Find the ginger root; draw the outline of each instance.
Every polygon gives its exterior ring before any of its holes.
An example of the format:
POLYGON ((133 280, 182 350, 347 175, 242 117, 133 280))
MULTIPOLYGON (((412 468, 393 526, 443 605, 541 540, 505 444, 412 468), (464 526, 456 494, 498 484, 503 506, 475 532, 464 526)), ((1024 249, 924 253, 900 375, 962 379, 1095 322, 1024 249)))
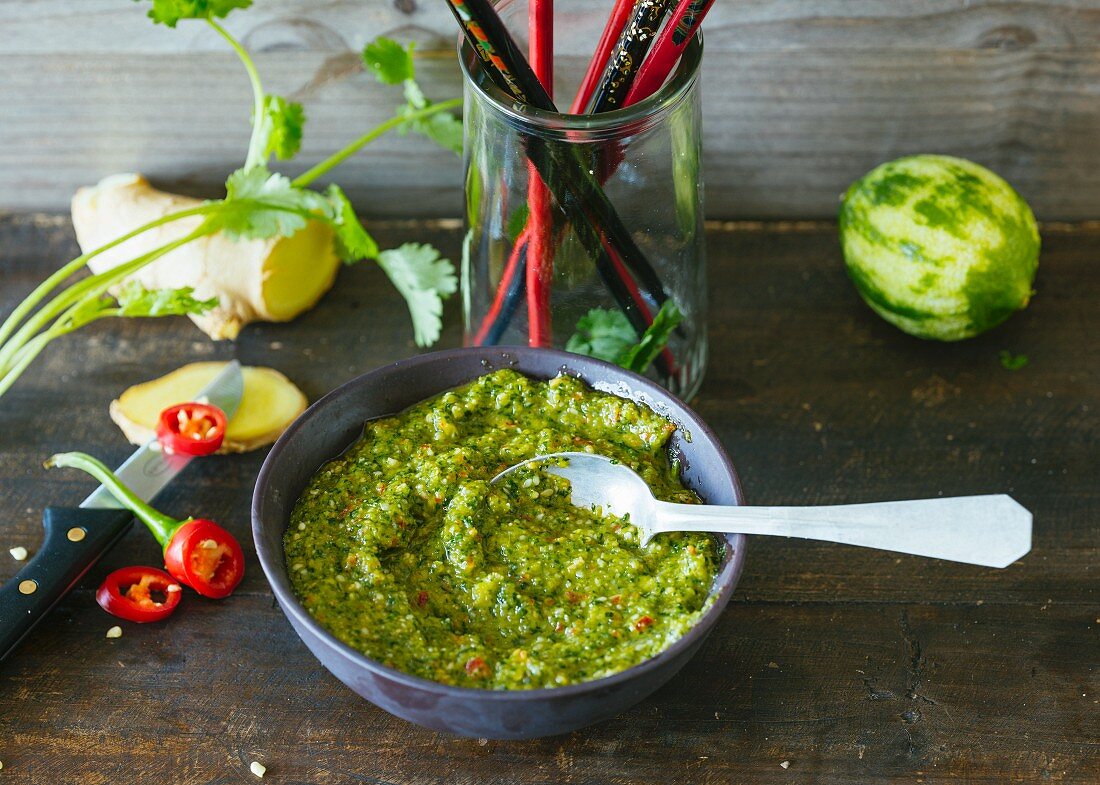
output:
MULTIPOLYGON (((266 240, 233 240, 218 233, 198 239, 169 253, 130 276, 148 289, 193 287, 196 299, 218 298, 219 306, 191 319, 214 340, 234 339, 245 325, 255 321, 287 322, 314 306, 333 284, 340 262, 334 248, 332 228, 315 220, 293 236, 266 240)), ((79 189, 72 200, 72 219, 80 248, 86 253, 135 228, 165 215, 201 205, 200 200, 156 190, 139 174, 119 174, 103 179, 98 185, 79 189)), ((93 259, 88 266, 97 274, 155 249, 194 230, 203 219, 197 216, 170 223, 142 234, 93 259)))
MULTIPOLYGON (((228 422, 225 439, 218 453, 241 453, 271 444, 305 409, 308 404, 306 397, 292 382, 279 372, 267 367, 244 367, 242 371, 244 386, 243 396, 237 411, 228 422)), ((226 366, 225 362, 200 362, 186 365, 162 377, 129 388, 110 404, 110 416, 132 444, 143 444, 155 435, 156 422, 161 411, 176 404, 193 401, 200 390, 226 366)))

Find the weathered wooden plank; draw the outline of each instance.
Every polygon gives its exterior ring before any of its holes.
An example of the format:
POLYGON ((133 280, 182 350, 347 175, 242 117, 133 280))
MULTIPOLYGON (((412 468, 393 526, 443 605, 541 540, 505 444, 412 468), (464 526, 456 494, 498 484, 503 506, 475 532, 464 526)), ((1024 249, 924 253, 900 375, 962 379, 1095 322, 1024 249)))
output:
MULTIPOLYGON (((1094 218, 1100 204, 1100 111, 1100 3, 1090 2, 836 2, 720 3, 708 23, 705 141, 709 212, 716 217, 830 216, 846 184, 878 162, 902 154, 926 151, 949 152, 979 160, 1008 177, 1046 218, 1094 218)), ((0 208, 61 210, 74 189, 115 171, 139 169, 172 187, 210 195, 239 160, 247 138, 248 87, 238 66, 213 33, 193 24, 171 31, 149 25, 135 6, 110 0, 89 0, 75 9, 60 0, 0 4, 0 65, 6 77, 0 88, 0 208)), ((301 162, 307 165, 387 115, 397 98, 361 72, 354 53, 366 39, 383 32, 421 41, 429 55, 421 70, 433 96, 457 95, 459 80, 453 57, 453 21, 433 3, 320 3, 280 0, 229 17, 229 25, 260 53, 259 63, 272 89, 306 101, 311 118, 301 162)), ((337 173, 362 209, 376 215, 458 215, 461 207, 460 162, 418 140, 387 140, 337 173)), ((565 95, 586 61, 605 3, 561 2, 559 87, 565 95)))
MULTIPOLYGON (((843 49, 916 48, 947 49, 1020 47, 1071 48, 1100 44, 1100 6, 1093 0, 967 0, 925 0, 918 4, 895 0, 774 0, 770 2, 719 2, 706 18, 712 47, 739 51, 811 48, 843 49)), ((438 0, 404 0, 364 3, 359 0, 261 0, 245 13, 235 12, 224 21, 225 26, 257 50, 293 49, 326 51, 347 47, 358 48, 378 34, 412 37, 436 48, 457 38, 453 20, 438 0)), ((199 25, 184 23, 176 32, 151 25, 134 6, 114 0, 82 0, 77 6, 66 0, 35 0, 0 5, 0 24, 6 32, 0 51, 25 54, 116 53, 173 53, 223 50, 219 38, 204 33, 199 25)), ((564 55, 589 55, 595 45, 593 31, 601 30, 612 0, 557 0, 556 49, 564 55)), ((515 34, 523 38, 523 0, 508 4, 515 34)))

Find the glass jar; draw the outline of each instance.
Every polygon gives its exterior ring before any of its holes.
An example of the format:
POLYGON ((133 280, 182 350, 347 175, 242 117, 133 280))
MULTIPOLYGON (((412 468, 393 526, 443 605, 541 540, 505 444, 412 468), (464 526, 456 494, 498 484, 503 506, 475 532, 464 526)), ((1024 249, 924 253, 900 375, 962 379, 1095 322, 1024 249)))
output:
POLYGON ((488 79, 465 43, 461 51, 465 88, 465 187, 467 232, 462 265, 462 291, 467 345, 546 345, 598 356, 640 370, 679 396, 692 397, 701 385, 707 358, 707 309, 699 73, 703 41, 697 37, 687 48, 675 73, 656 94, 630 107, 597 115, 563 115, 517 105, 488 79), (662 352, 647 350, 668 340, 662 352))

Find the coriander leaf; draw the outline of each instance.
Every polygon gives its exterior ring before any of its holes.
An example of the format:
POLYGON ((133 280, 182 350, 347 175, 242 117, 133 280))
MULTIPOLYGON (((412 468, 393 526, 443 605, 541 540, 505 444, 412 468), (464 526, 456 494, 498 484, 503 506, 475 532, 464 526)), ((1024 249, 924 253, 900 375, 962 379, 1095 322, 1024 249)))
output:
POLYGON ((530 207, 525 201, 511 216, 507 222, 506 229, 507 236, 510 241, 514 243, 527 226, 530 214, 530 207))
POLYGON ((448 112, 442 112, 414 121, 410 123, 411 129, 435 142, 445 149, 449 150, 459 155, 463 153, 463 122, 448 112))
POLYGON ((206 300, 199 300, 194 297, 194 287, 148 290, 136 281, 127 281, 118 293, 118 315, 126 317, 157 317, 173 315, 200 314, 217 307, 219 302, 217 296, 206 300))
MULTIPOLYGON (((223 18, 236 9, 245 9, 252 5, 252 0, 152 0, 152 6, 147 16, 155 22, 174 28, 180 19, 196 19, 223 18)), ((135 0, 135 2, 142 2, 145 0, 135 0)))
POLYGON ((332 183, 325 192, 332 205, 335 219, 332 223, 336 233, 336 246, 338 254, 344 262, 349 263, 366 258, 376 258, 380 252, 376 242, 359 220, 352 205, 340 187, 332 183))
POLYGON ((667 301, 639 340, 626 315, 619 311, 592 309, 577 322, 577 331, 566 344, 566 350, 574 353, 587 355, 611 362, 638 373, 643 373, 665 347, 672 332, 682 320, 682 314, 671 300, 667 301))
POLYGON ((618 362, 621 366, 638 373, 643 373, 653 361, 660 354, 667 344, 673 331, 682 322, 683 314, 671 300, 667 300, 662 306, 658 313, 637 344, 629 349, 618 362))
POLYGON ((626 316, 622 312, 600 309, 593 309, 578 320, 576 333, 570 337, 566 345, 566 351, 593 357, 615 363, 626 353, 637 339, 635 332, 626 316))
POLYGON ((380 37, 365 46, 362 55, 365 65, 374 72, 378 80, 384 84, 395 85, 414 79, 413 43, 406 48, 390 38, 380 37))
POLYGON ((105 294, 100 296, 87 298, 78 303, 68 315, 66 322, 69 330, 75 330, 99 318, 110 315, 116 304, 114 300, 105 294))
POLYGON ((999 358, 1002 365, 1005 369, 1015 371, 1024 367, 1029 364, 1029 359, 1025 354, 1013 355, 1009 350, 1001 350, 999 353, 999 358))
POLYGON ((288 160, 294 157, 300 149, 305 121, 304 109, 300 103, 290 102, 279 96, 267 95, 264 99, 264 116, 262 120, 261 135, 265 158, 273 154, 280 160, 288 160))
POLYGON ((333 206, 323 195, 308 189, 296 187, 285 176, 272 173, 261 165, 250 168, 238 170, 229 177, 226 184, 227 194, 218 211, 208 219, 209 224, 233 238, 264 239, 279 236, 288 237, 305 227, 308 220, 315 219, 333 223, 336 219, 333 206))
POLYGON ((418 346, 428 346, 438 341, 442 326, 442 300, 457 290, 457 280, 453 266, 447 259, 441 259, 439 251, 427 244, 408 243, 396 249, 384 251, 378 255, 378 262, 393 284, 406 300, 413 323, 415 340, 418 346))
POLYGON ((217 296, 208 300, 198 300, 193 296, 194 288, 188 288, 147 290, 137 281, 131 280, 122 284, 115 299, 105 295, 90 297, 80 302, 65 318, 66 328, 63 332, 70 332, 100 318, 113 316, 126 317, 156 317, 205 313, 219 304, 217 296))
MULTIPOLYGON (((363 52, 364 64, 373 71, 380 82, 390 85, 403 84, 406 106, 398 108, 398 115, 406 117, 412 113, 424 110, 432 105, 415 78, 414 43, 404 47, 397 42, 381 36, 366 46, 363 52)), ((446 112, 441 113, 410 122, 400 133, 412 131, 423 135, 448 150, 461 154, 463 142, 463 126, 461 120, 446 112)))

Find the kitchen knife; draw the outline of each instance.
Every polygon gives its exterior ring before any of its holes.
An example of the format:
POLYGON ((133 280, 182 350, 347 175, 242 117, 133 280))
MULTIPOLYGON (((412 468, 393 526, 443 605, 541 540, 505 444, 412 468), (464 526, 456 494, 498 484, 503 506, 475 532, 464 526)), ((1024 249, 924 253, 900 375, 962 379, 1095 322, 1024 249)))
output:
MULTIPOLYGON (((0 588, 0 660, 6 658, 31 630, 87 572, 127 531, 134 517, 101 485, 76 508, 47 507, 43 519, 45 537, 39 551, 14 577, 0 588)), ((150 501, 192 460, 191 456, 163 453, 154 437, 133 453, 116 471, 119 478, 144 500, 150 501)), ((217 406, 231 419, 239 406, 243 393, 243 379, 239 362, 233 360, 195 398, 217 406)))

